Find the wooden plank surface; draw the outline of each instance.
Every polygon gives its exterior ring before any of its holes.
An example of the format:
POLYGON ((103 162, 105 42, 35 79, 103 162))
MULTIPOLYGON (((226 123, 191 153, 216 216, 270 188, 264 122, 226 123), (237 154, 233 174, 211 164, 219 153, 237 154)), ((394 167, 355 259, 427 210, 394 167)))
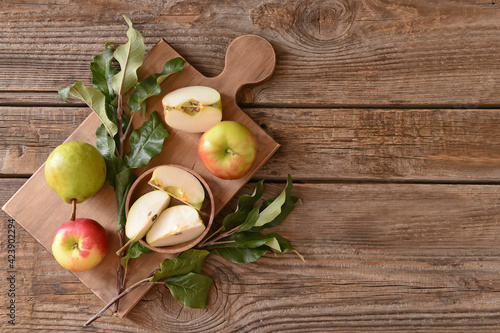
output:
MULTIPOLYGON (((231 264, 215 255, 209 257, 205 271, 214 278, 216 287, 212 289, 207 310, 194 310, 182 307, 162 288, 154 287, 126 318, 119 320, 108 315, 96 322, 92 331, 138 332, 322 332, 330 330, 349 331, 408 331, 418 327, 437 332, 462 331, 494 331, 500 329, 498 309, 500 281, 500 221, 499 186, 475 185, 364 184, 304 184, 295 186, 294 193, 303 199, 303 203, 277 231, 293 241, 293 245, 306 257, 306 262, 300 261, 293 253, 277 256, 267 255, 253 264, 231 264)), ((49 253, 33 242, 23 229, 17 227, 19 246, 17 259, 18 273, 18 330, 73 331, 103 305, 70 273, 56 267, 49 253)), ((1 179, 1 204, 23 183, 23 179, 1 179)), ((267 196, 278 194, 284 184, 267 183, 265 188, 267 196)), ((241 193, 249 193, 252 188, 250 184, 241 193)), ((2 235, 7 228, 1 223, 2 235)), ((2 330, 9 327, 2 321, 2 330)))
POLYGON ((425 1, 334 0, 320 1, 315 0, 273 1, 252 0, 196 2, 180 1, 166 3, 150 0, 142 0, 131 3, 100 1, 85 3, 69 1, 59 2, 22 3, 5 1, 2 5, 0 24, 0 72, 0 90, 7 92, 6 100, 12 91, 27 90, 38 92, 54 91, 79 79, 90 80, 88 65, 94 55, 101 52, 104 43, 108 41, 124 42, 126 27, 118 15, 126 13, 143 33, 148 49, 163 37, 194 66, 204 74, 213 76, 223 71, 225 51, 231 40, 243 34, 256 33, 270 40, 278 55, 278 67, 271 81, 242 93, 240 101, 271 105, 346 106, 400 105, 466 107, 476 107, 480 105, 500 106, 498 52, 500 45, 500 5, 490 0, 464 0, 431 2, 425 1))
MULTIPOLYGON (((16 326, 8 325, 8 259, 6 250, 0 251, 2 289, 0 304, 4 310, 0 326, 2 332, 266 332, 500 332, 500 200, 500 3, 490 0, 419 1, 373 0, 275 0, 197 1, 61 1, 3 1, 0 8, 0 205, 4 204, 44 161, 53 148, 64 141, 90 113, 81 102, 63 103, 56 90, 78 80, 90 83, 89 63, 107 41, 124 42, 127 27, 120 14, 127 14, 144 36, 147 51, 163 37, 203 75, 215 76, 224 70, 224 54, 232 39, 250 32, 265 37, 277 53, 277 68, 270 81, 241 89, 236 98, 245 113, 282 145, 276 153, 255 175, 251 183, 239 193, 249 193, 256 179, 267 179, 266 196, 276 195, 283 186, 287 172, 297 181, 293 191, 304 201, 276 231, 289 239, 308 261, 302 262, 293 254, 267 255, 253 264, 231 264, 215 255, 209 257, 204 271, 215 279, 206 311, 183 307, 163 288, 155 285, 124 320, 106 315, 87 330, 79 326, 102 307, 102 302, 70 273, 61 268, 47 251, 16 223, 16 326)), ((6 249, 8 216, 0 211, 0 248, 6 249)), ((217 221, 237 204, 233 199, 217 221)))
MULTIPOLYGON (((302 180, 381 180, 451 182, 497 182, 500 171, 500 109, 488 109, 455 110, 451 109, 341 109, 243 108, 246 113, 282 145, 272 158, 256 173, 255 178, 282 179, 289 173, 302 180)), ((0 107, 0 156, 3 162, 0 166, 0 175, 23 175, 33 173, 45 160, 50 152, 68 136, 89 113, 87 108, 13 107, 0 107)))

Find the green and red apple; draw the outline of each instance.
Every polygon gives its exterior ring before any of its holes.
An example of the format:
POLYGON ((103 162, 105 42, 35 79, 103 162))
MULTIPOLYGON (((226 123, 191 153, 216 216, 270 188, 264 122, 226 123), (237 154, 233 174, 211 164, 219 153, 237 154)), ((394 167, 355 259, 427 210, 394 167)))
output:
POLYGON ((219 92, 211 87, 201 86, 190 86, 175 90, 167 94, 163 97, 162 102, 164 109, 164 114, 166 123, 173 128, 192 133, 202 133, 221 121, 222 117, 222 112, 221 97, 219 92))
POLYGON ((199 210, 201 209, 205 196, 205 192, 201 183, 194 175, 187 171, 177 167, 168 165, 158 167, 154 170, 149 184, 155 188, 162 190, 166 192, 175 198, 188 204, 199 210))
POLYGON ((215 176, 224 179, 239 179, 249 172, 252 167, 257 155, 257 150, 255 137, 249 129, 241 123, 234 121, 222 121, 205 132, 199 141, 198 152, 199 157, 204 166, 215 176))
POLYGON ((83 202, 98 192, 105 183, 106 175, 106 165, 104 159, 98 150, 93 146, 85 142, 77 141, 62 144, 55 148, 51 153, 45 163, 45 177, 48 184, 65 202, 71 203, 74 198, 78 204, 83 202))
POLYGON ((170 246, 180 244, 194 239, 201 235, 205 229, 205 226, 198 211, 192 207, 187 205, 176 205, 168 208, 162 212, 146 235, 146 241, 150 246, 159 247, 170 246))
POLYGON ((109 247, 109 241, 107 231, 97 222, 91 219, 79 218, 74 220, 70 220, 64 223, 57 229, 52 245, 52 253, 59 264, 63 267, 73 272, 81 272, 89 270, 99 264, 105 257, 109 247))

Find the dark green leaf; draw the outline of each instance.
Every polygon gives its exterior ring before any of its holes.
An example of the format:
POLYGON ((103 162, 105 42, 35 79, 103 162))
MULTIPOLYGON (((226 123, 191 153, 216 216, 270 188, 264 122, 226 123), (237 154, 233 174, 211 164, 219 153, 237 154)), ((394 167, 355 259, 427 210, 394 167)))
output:
POLYGON ((151 281, 156 282, 162 279, 169 277, 188 273, 193 272, 200 273, 205 259, 211 252, 204 250, 191 249, 181 253, 177 258, 170 259, 166 259, 161 263, 159 271, 156 271, 151 281))
POLYGON ((112 87, 112 78, 117 72, 115 68, 111 66, 111 64, 113 57, 113 51, 108 47, 116 43, 106 43, 104 52, 100 55, 95 56, 93 60, 90 65, 90 69, 92 73, 92 80, 94 87, 102 92, 106 98, 107 102, 109 103, 115 99, 116 95, 112 87))
POLYGON ((139 257, 142 253, 147 254, 152 252, 152 250, 143 245, 139 242, 132 242, 128 247, 126 255, 121 258, 121 265, 125 268, 127 268, 128 263, 130 259, 134 259, 139 257))
POLYGON ((222 230, 228 229, 229 227, 244 223, 247 219, 248 214, 252 211, 256 202, 260 199, 263 193, 263 182, 261 179, 256 185, 256 187, 252 195, 243 195, 238 199, 238 203, 235 212, 228 215, 224 218, 222 230))
POLYGON ((74 97, 79 99, 85 102, 99 117, 103 125, 105 126, 111 137, 114 137, 118 130, 117 126, 113 121, 109 119, 108 114, 106 108, 105 98, 104 94, 100 91, 92 87, 85 87, 81 81, 79 81, 69 86, 64 88, 63 88, 58 91, 63 100, 67 102, 68 97, 74 97))
POLYGON ((237 232, 241 232, 249 230, 253 227, 257 221, 258 220, 260 207, 256 207, 250 211, 247 216, 246 220, 240 226, 237 230, 237 232))
POLYGON ((131 186, 136 179, 136 175, 128 167, 120 172, 116 175, 115 184, 115 191, 117 206, 118 223, 117 227, 117 231, 121 230, 125 225, 126 221, 125 208, 126 199, 131 186))
POLYGON ((269 248, 267 246, 263 246, 255 248, 249 248, 233 243, 228 244, 222 244, 218 245, 215 251, 221 256, 227 260, 234 263, 248 263, 253 262, 268 252, 269 252, 269 248))
POLYGON ((210 277, 204 276, 200 274, 190 272, 186 274, 172 277, 166 280, 166 285, 174 298, 190 308, 194 308, 205 309, 208 294, 213 281, 210 277))
POLYGON ((170 134, 161 121, 156 111, 151 114, 151 118, 143 124, 140 128, 133 131, 129 140, 131 149, 130 153, 125 156, 125 163, 131 168, 138 168, 147 165, 151 159, 156 156, 161 152, 165 138, 170 134))
POLYGON ((250 248, 257 248, 265 245, 277 250, 281 253, 281 249, 278 244, 277 249, 276 246, 278 243, 273 234, 263 235, 257 232, 244 232, 236 235, 235 240, 238 245, 244 246, 250 248))
POLYGON ((163 69, 162 73, 157 73, 150 76, 145 79, 135 87, 135 91, 130 97, 128 101, 128 105, 132 113, 142 110, 145 110, 143 103, 146 99, 152 96, 160 94, 161 90, 160 85, 165 78, 174 73, 181 72, 184 65, 184 60, 180 58, 175 58, 166 62, 163 69))
POLYGON ((120 46, 115 50, 113 55, 120 65, 120 72, 113 76, 112 81, 112 86, 117 95, 124 95, 129 90, 134 87, 138 80, 137 74, 137 70, 142 64, 144 59, 145 49, 143 38, 139 31, 134 29, 131 21, 127 16, 123 15, 129 27, 127 32, 128 42, 125 44, 120 46))
POLYGON ((115 153, 116 145, 115 147, 115 142, 108 134, 104 126, 101 124, 96 131, 96 145, 98 149, 104 158, 107 168, 106 183, 115 188, 116 175, 124 169, 125 165, 124 161, 118 158, 115 153))

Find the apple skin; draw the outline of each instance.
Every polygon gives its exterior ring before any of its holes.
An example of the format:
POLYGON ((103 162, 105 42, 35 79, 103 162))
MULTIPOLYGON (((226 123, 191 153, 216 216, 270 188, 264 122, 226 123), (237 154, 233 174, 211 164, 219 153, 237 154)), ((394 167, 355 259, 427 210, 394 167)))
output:
POLYGON ((83 218, 79 218, 74 221, 70 220, 62 224, 56 231, 52 245, 52 253, 59 264, 63 267, 73 272, 84 272, 94 267, 102 261, 108 252, 109 246, 109 240, 107 232, 99 223, 91 219, 83 218))
POLYGON ((222 121, 214 126, 204 133, 199 142, 198 151, 198 155, 201 161, 210 172, 217 177, 223 179, 238 179, 243 177, 252 167, 257 154, 256 141, 254 136, 250 130, 245 126, 235 121, 222 121))
POLYGON ((48 184, 66 203, 70 203, 74 198, 79 203, 83 202, 98 192, 105 183, 106 175, 106 165, 104 159, 98 150, 93 146, 85 142, 79 141, 72 141, 60 145, 53 150, 47 159, 45 166, 45 177, 48 184))

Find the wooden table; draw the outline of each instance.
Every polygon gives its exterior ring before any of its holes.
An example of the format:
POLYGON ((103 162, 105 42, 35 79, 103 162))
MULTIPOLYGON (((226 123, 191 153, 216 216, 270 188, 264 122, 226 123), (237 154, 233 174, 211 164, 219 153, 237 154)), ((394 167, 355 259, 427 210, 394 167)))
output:
MULTIPOLYGON (((65 104, 55 91, 80 79, 90 83, 89 64, 94 55, 101 53, 105 41, 125 42, 126 25, 119 14, 126 13, 145 37, 147 51, 163 37, 204 75, 214 76, 223 70, 225 49, 236 36, 252 33, 268 38, 277 53, 277 69, 271 81, 242 90, 238 97, 241 108, 282 146, 241 193, 248 193, 258 179, 266 179, 266 194, 278 195, 288 172, 295 178, 294 193, 304 201, 276 231, 289 239, 306 258, 305 264, 292 253, 268 255, 251 264, 231 264, 216 255, 210 256, 204 269, 215 281, 206 310, 193 310, 182 306, 162 287, 154 287, 124 320, 106 315, 85 332, 245 332, 406 331, 469 332, 500 331, 500 4, 495 0, 417 1, 371 0, 231 1, 168 1, 139 0, 134 2, 92 1, 2 2, 0 9, 0 205, 4 203, 91 112, 82 104, 65 104)), ((7 252, 9 216, 1 211, 1 331, 80 331, 80 326, 104 304, 64 268, 19 225, 14 222, 16 245, 15 273, 10 273, 7 252), (9 300, 15 299, 15 327, 8 323, 9 300), (15 274, 15 296, 9 296, 7 278, 15 274)), ((237 204, 235 199, 222 214, 226 214, 237 204)))

